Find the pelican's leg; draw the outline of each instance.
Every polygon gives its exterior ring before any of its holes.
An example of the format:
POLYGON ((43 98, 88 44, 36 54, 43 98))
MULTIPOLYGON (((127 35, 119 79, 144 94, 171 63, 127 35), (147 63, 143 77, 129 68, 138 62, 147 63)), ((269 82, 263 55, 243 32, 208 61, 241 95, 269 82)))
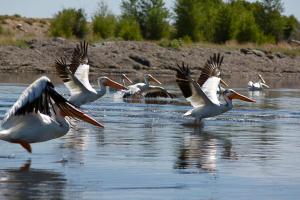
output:
POLYGON ((201 123, 201 119, 199 118, 195 118, 195 122, 194 120, 195 125, 197 125, 201 123))

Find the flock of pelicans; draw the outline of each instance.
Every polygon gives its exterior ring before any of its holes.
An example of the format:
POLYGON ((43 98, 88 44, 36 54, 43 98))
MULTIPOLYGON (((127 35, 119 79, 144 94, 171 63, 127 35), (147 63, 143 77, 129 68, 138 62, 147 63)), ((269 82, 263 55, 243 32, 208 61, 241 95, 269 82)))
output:
MULTIPOLYGON (((134 83, 124 74, 122 75, 123 79, 123 85, 116 82, 107 77, 102 77, 98 78, 99 90, 95 90, 91 85, 89 81, 88 46, 87 42, 82 42, 74 48, 70 65, 65 58, 56 59, 55 64, 56 70, 62 80, 71 93, 68 101, 56 91, 50 79, 44 76, 38 79, 29 86, 21 95, 17 101, 7 113, 1 123, 0 130, 0 139, 9 142, 19 144, 31 153, 32 149, 30 143, 42 142, 64 136, 69 131, 70 125, 67 118, 80 119, 98 127, 104 127, 103 125, 79 109, 81 105, 95 101, 106 93, 106 86, 119 90, 124 98, 137 98, 160 97, 172 98, 176 96, 170 93, 162 87, 150 85, 150 81, 162 84, 150 74, 144 75, 145 83, 134 83), (127 80, 131 85, 125 86, 127 80)), ((176 81, 184 97, 189 101, 193 108, 185 113, 184 116, 190 116, 194 117, 196 122, 200 122, 204 118, 216 116, 233 109, 232 99, 238 99, 249 102, 255 102, 255 100, 242 95, 231 89, 224 89, 220 84, 227 88, 228 86, 220 77, 220 67, 223 61, 223 57, 219 54, 215 54, 207 60, 201 72, 200 76, 197 81, 191 77, 191 73, 189 67, 183 63, 176 68, 176 81), (219 99, 222 95, 225 103, 221 103, 219 99)), ((269 87, 259 74, 260 81, 256 83, 250 81, 248 84, 249 90, 261 90, 269 87)))

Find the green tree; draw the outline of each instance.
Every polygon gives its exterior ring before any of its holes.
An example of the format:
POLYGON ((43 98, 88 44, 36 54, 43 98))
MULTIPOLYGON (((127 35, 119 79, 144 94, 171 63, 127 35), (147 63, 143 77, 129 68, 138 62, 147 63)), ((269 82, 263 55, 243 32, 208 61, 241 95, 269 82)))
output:
POLYGON ((295 17, 295 16, 292 15, 288 17, 283 17, 284 23, 284 29, 283 31, 284 39, 287 40, 291 39, 296 33, 297 29, 298 26, 299 28, 299 23, 295 17))
POLYGON ((232 35, 232 20, 233 16, 232 15, 232 11, 229 5, 225 4, 219 9, 217 15, 216 14, 215 25, 214 38, 214 42, 221 43, 223 43, 231 39, 232 35))
POLYGON ((255 42, 253 43, 259 42, 260 31, 256 23, 255 24, 255 19, 252 13, 250 12, 245 12, 240 15, 240 19, 237 26, 235 37, 236 40, 241 43, 250 42, 255 42))
POLYGON ((169 29, 169 25, 167 19, 169 14, 167 9, 165 7, 163 0, 140 0, 140 5, 141 11, 139 15, 142 19, 140 24, 142 29, 143 36, 147 39, 152 39, 156 40, 160 39, 164 37, 167 37, 169 29))
POLYGON ((180 37, 189 36, 192 40, 196 41, 200 40, 213 41, 214 39, 215 24, 214 24, 218 11, 219 7, 223 5, 223 2, 220 0, 176 0, 175 6, 175 10, 176 18, 175 24, 177 31, 177 36, 180 37))
POLYGON ((140 0, 123 0, 121 3, 121 5, 122 17, 129 18, 133 18, 137 20, 138 18, 138 1, 140 0))
POLYGON ((283 39, 284 21, 282 17, 283 7, 281 0, 264 0, 261 2, 256 2, 253 7, 253 13, 255 17, 256 21, 256 22, 265 35, 269 37, 271 36, 275 39, 276 43, 283 39))
POLYGON ((114 37, 115 35, 116 28, 117 24, 117 20, 115 16, 109 12, 107 4, 103 1, 100 1, 98 5, 98 9, 97 10, 92 18, 92 24, 93 32, 100 37, 105 39, 107 38, 114 37))
POLYGON ((75 36, 79 38, 84 38, 88 31, 87 23, 85 14, 83 9, 79 9, 77 10, 73 8, 68 8, 70 9, 64 9, 56 14, 53 19, 50 26, 50 32, 52 36, 61 36, 69 38, 70 37, 75 36))
POLYGON ((200 14, 198 11, 198 7, 197 0, 176 0, 175 7, 175 11, 174 9, 176 16, 175 21, 175 25, 177 32, 177 37, 181 37, 188 36, 194 41, 196 41, 200 40, 200 31, 199 33, 201 19, 200 14))
POLYGON ((165 6, 163 0, 123 0, 121 5, 122 13, 122 17, 127 17, 134 18, 139 24, 143 37, 147 39, 160 39, 168 35, 169 27, 168 19, 169 13, 165 6))
POLYGON ((142 38, 142 37, 139 25, 137 21, 133 18, 128 17, 124 17, 120 19, 117 26, 117 36, 125 40, 141 40, 142 38))

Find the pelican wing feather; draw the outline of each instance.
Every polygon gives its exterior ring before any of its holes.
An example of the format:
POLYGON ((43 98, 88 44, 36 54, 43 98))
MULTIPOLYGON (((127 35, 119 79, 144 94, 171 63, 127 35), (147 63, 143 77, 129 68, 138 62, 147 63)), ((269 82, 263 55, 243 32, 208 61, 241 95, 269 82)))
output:
POLYGON ((199 84, 191 78, 190 74, 190 70, 188 66, 185 66, 183 62, 181 66, 177 65, 178 67, 176 70, 177 74, 176 75, 176 81, 179 87, 187 101, 189 101, 193 107, 197 107, 213 103, 202 90, 199 84))
POLYGON ((221 56, 219 52, 218 54, 215 54, 208 59, 205 64, 197 81, 200 86, 202 87, 202 85, 206 82, 209 77, 214 76, 219 77, 221 73, 220 72, 220 67, 222 64, 224 57, 225 56, 221 56))
POLYGON ((87 90, 87 89, 84 85, 70 70, 67 64, 66 65, 66 60, 63 58, 59 59, 58 58, 55 62, 56 70, 71 94, 71 96, 86 92, 87 90))

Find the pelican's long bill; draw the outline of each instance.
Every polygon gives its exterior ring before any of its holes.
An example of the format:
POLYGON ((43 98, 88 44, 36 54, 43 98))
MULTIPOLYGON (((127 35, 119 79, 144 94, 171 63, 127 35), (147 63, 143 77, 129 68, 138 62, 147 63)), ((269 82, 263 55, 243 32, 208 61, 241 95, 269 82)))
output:
POLYGON ((232 91, 233 94, 228 97, 231 99, 237 99, 248 102, 256 102, 256 100, 249 98, 245 96, 234 91, 232 91))
POLYGON ((158 84, 163 84, 151 75, 149 73, 149 80, 151 80, 157 83, 158 84))
POLYGON ((109 86, 115 89, 121 89, 122 91, 122 89, 126 90, 127 88, 124 86, 108 78, 106 81, 105 86, 109 86))
POLYGON ((64 105, 60 107, 61 109, 61 110, 65 116, 69 116, 75 118, 77 118, 84 121, 96 126, 100 127, 104 127, 103 125, 94 119, 90 116, 86 114, 80 110, 76 108, 72 105, 69 103, 67 102, 63 104, 64 105))
POLYGON ((130 84, 134 83, 124 74, 122 74, 123 79, 124 77, 130 84))
POLYGON ((263 83, 261 83, 261 85, 267 88, 270 88, 267 84, 263 83))
POLYGON ((228 84, 222 79, 220 79, 220 83, 227 87, 228 87, 228 84))

